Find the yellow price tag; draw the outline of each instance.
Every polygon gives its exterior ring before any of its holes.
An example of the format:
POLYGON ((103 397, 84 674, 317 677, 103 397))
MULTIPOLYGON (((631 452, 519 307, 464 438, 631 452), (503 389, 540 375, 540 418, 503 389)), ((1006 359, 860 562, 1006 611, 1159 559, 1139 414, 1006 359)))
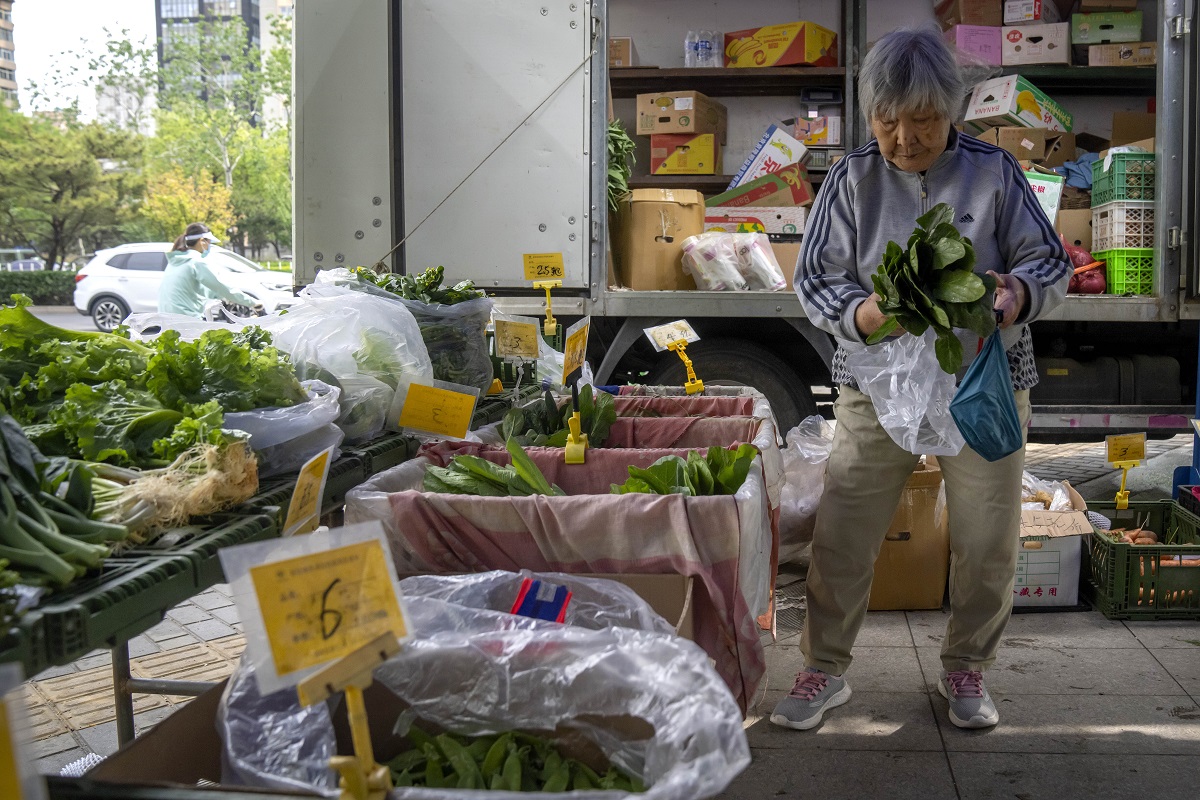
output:
POLYGON ((533 323, 498 319, 495 322, 495 331, 496 351, 498 356, 536 359, 539 354, 539 334, 537 324, 533 323))
POLYGON ((679 341, 694 342, 699 341, 699 336, 686 320, 678 320, 674 322, 645 330, 651 341, 660 353, 669 348, 672 343, 679 341))
POLYGON ((284 536, 310 533, 318 527, 323 496, 332 459, 332 447, 313 457, 301 469, 290 501, 283 532, 284 536))
POLYGON ((1132 434, 1110 435, 1105 437, 1108 464, 1114 464, 1124 462, 1145 461, 1146 434, 1142 433, 1132 434))
POLYGON ((562 252, 550 253, 523 254, 524 274, 526 280, 563 279, 565 274, 564 260, 562 252))
POLYGON ((590 325, 590 316, 574 324, 567 330, 564 347, 564 365, 562 383, 566 385, 570 375, 583 366, 586 356, 587 341, 590 325))
POLYGON ((0 797, 21 800, 24 796, 18 770, 18 763, 14 736, 11 726, 6 702, 0 696, 0 797))
POLYGON ((253 567, 248 571, 261 613, 276 671, 281 677, 343 657, 382 634, 390 632, 403 639, 407 634, 406 622, 388 569, 388 555, 379 540, 371 540, 253 567))
POLYGON ((402 428, 409 428, 455 438, 463 438, 468 433, 476 401, 476 396, 423 384, 412 383, 409 387, 399 416, 398 425, 402 428))

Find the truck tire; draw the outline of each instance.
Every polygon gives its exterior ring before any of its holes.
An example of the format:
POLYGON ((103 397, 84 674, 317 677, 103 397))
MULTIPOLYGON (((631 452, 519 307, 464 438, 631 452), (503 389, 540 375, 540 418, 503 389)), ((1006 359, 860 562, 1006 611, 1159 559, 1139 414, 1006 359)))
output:
MULTIPOLYGON (((816 405, 806 380, 778 356, 757 343, 733 339, 710 339, 697 342, 686 348, 697 376, 706 386, 727 385, 752 387, 763 393, 771 404, 782 437, 805 418, 816 413, 816 405)), ((673 352, 664 353, 646 380, 647 384, 681 386, 686 380, 686 369, 680 358, 673 352)))

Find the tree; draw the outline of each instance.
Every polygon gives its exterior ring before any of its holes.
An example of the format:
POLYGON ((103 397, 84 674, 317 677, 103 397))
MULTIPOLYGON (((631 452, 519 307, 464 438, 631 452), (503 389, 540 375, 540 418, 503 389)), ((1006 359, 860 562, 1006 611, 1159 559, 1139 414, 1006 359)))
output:
POLYGON ((107 96, 121 111, 113 122, 127 130, 135 132, 146 132, 152 122, 158 76, 155 51, 144 41, 137 45, 129 40, 129 30, 122 30, 119 38, 114 39, 112 33, 105 27, 105 51, 89 59, 85 84, 96 92, 99 105, 102 96, 107 96))
POLYGON ((126 133, 108 130, 96 124, 79 125, 70 114, 59 115, 57 124, 46 119, 25 117, 0 105, 0 225, 8 229, 10 238, 40 250, 49 268, 64 262, 68 250, 82 240, 95 248, 119 240, 121 224, 131 216, 135 197, 140 196, 140 140, 126 133))
POLYGON ((292 110, 291 103, 292 81, 292 52, 293 30, 291 16, 272 15, 268 18, 274 46, 265 54, 263 70, 264 74, 264 88, 269 95, 280 97, 284 112, 286 129, 290 134, 292 127, 292 110))
POLYGON ((289 174, 290 154, 290 138, 285 130, 277 129, 253 140, 236 172, 232 195, 239 233, 244 234, 248 245, 257 252, 271 244, 278 259, 282 247, 291 246, 291 182, 289 174))
POLYGON ((234 222, 230 189, 205 170, 185 174, 183 169, 176 167, 149 178, 146 189, 146 196, 141 209, 141 215, 157 239, 174 240, 191 222, 204 221, 218 237, 224 239, 234 222))

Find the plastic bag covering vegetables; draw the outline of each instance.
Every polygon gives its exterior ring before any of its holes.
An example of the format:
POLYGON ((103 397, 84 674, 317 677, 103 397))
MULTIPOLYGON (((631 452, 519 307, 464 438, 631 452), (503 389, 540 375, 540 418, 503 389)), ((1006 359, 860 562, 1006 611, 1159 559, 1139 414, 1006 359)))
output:
POLYGON ((690 496, 733 495, 742 486, 759 451, 754 445, 742 444, 734 451, 719 447, 710 447, 704 456, 697 451, 689 452, 686 459, 673 455, 662 457, 646 468, 629 466, 629 479, 623 484, 612 484, 612 494, 640 493, 659 494, 679 494, 690 496))
MULTIPOLYGON (((574 411, 573 404, 569 400, 560 408, 557 404, 552 393, 547 390, 542 400, 527 407, 515 407, 508 410, 500 425, 501 436, 507 441, 511 439, 524 446, 540 446, 565 447, 569 433, 568 422, 574 411)), ((611 428, 617 417, 613 397, 605 391, 594 391, 589 383, 578 392, 581 429, 588 437, 589 445, 599 447, 607 440, 611 428)))
POLYGON ((22 584, 64 586, 89 569, 98 567, 109 552, 109 545, 126 539, 128 531, 124 526, 101 523, 89 519, 93 501, 89 474, 61 459, 52 464, 29 440, 12 416, 0 416, 0 556, 19 574, 22 584))
POLYGON ((446 468, 429 466, 423 480, 423 487, 427 492, 498 497, 540 495, 561 496, 565 494, 561 488, 548 482, 544 475, 518 444, 510 440, 506 446, 512 460, 511 466, 502 466, 476 456, 464 455, 455 456, 446 468))
POLYGON ((993 332, 996 324, 991 301, 996 287, 995 278, 974 273, 975 255, 970 239, 961 236, 953 225, 954 209, 943 202, 917 219, 917 227, 903 250, 896 242, 889 242, 878 270, 872 277, 875 291, 881 298, 879 309, 890 318, 867 339, 867 344, 876 344, 901 327, 907 332, 919 336, 932 327, 936 334, 935 351, 939 365, 947 373, 956 373, 962 365, 962 347, 953 329, 966 328, 985 338, 993 332))

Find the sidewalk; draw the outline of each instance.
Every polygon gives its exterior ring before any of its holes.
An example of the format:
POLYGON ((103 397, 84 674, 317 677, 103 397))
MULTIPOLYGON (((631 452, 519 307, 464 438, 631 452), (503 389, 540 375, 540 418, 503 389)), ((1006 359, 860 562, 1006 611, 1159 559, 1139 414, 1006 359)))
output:
MULTIPOLYGON (((798 638, 803 620, 802 574, 779 581, 779 641, 765 641, 768 671, 758 704, 746 721, 754 762, 721 797, 730 800, 756 800, 776 796, 823 798, 1039 798, 1192 796, 1200 764, 1200 622, 1117 622, 1094 612, 1014 614, 989 683, 1003 719, 992 731, 961 731, 948 723, 945 702, 937 692, 938 649, 946 622, 943 611, 870 613, 847 675, 855 696, 811 732, 786 731, 770 724, 765 715, 790 688, 800 661, 798 638)), ((109 653, 100 650, 79 662, 43 673, 24 687, 35 709, 35 755, 40 771, 51 773, 91 751, 104 756, 116 750, 109 653)), ((218 586, 173 609, 165 621, 130 643, 134 674, 150 677, 217 681, 232 671, 245 641, 227 586, 218 586)), ((1070 480, 1086 499, 1111 499, 1120 480, 1104 463, 1104 444, 1030 445, 1026 469, 1042 479, 1070 480)), ((1191 463, 1191 436, 1148 442, 1149 463, 1130 472, 1129 490, 1139 500, 1169 496, 1173 467, 1191 463)), ((188 699, 142 695, 135 697, 136 728, 141 734, 188 699)))

